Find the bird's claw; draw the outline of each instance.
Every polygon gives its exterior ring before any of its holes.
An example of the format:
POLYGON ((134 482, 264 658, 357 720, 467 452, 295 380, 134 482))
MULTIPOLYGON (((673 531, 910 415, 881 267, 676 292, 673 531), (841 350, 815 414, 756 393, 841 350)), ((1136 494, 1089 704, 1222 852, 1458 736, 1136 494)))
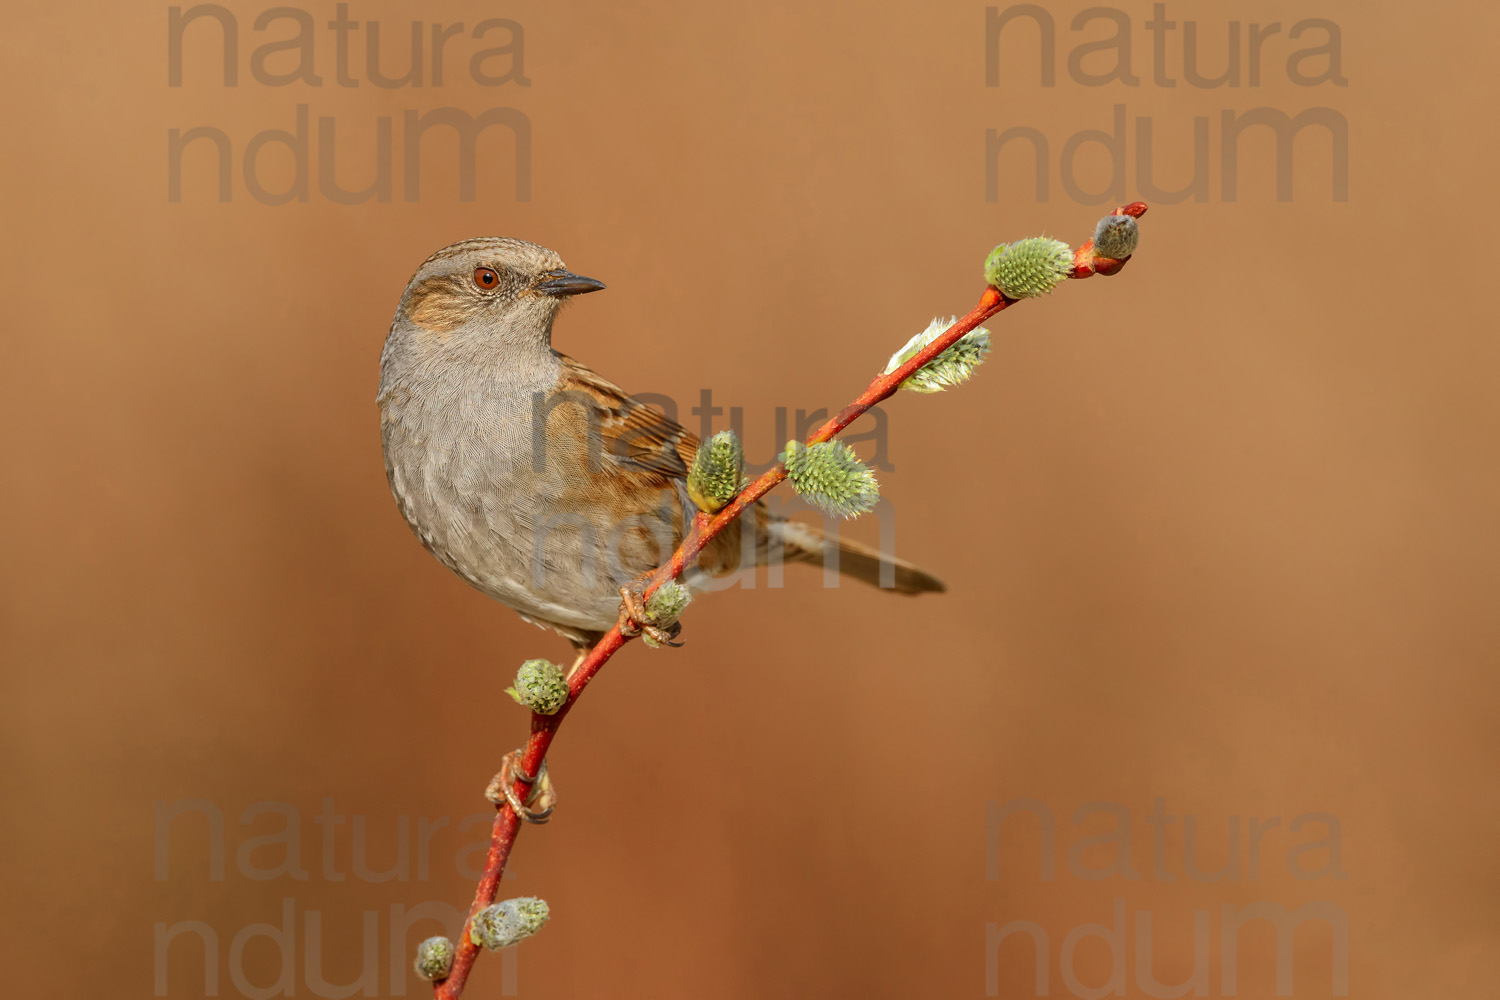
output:
POLYGON ((500 770, 486 787, 485 798, 496 805, 508 804, 520 819, 528 823, 542 824, 547 822, 556 805, 556 794, 548 776, 545 758, 535 776, 528 774, 520 765, 525 750, 518 749, 505 755, 500 770), (530 786, 524 800, 517 795, 513 786, 518 782, 530 786))
POLYGON ((660 627, 645 606, 642 581, 634 581, 619 589, 621 602, 617 626, 622 635, 628 637, 643 635, 649 645, 661 645, 680 647, 683 643, 674 641, 681 631, 680 621, 660 627))

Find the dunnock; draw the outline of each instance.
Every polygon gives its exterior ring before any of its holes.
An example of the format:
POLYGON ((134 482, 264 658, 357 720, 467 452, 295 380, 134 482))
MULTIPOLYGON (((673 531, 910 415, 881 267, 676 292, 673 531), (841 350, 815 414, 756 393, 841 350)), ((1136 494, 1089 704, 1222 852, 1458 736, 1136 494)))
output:
MULTIPOLYGON (((697 511, 686 489, 687 470, 700 442, 687 430, 551 346, 552 325, 562 302, 605 285, 570 272, 555 252, 535 244, 508 238, 481 238, 454 244, 430 256, 415 273, 403 294, 382 352, 378 400, 388 481, 400 509, 423 545, 449 569, 534 624, 555 630, 581 648, 592 644, 617 621, 620 585, 668 560, 697 511)), ((697 568, 711 577, 734 571, 749 554, 761 565, 778 550, 787 561, 823 564, 826 546, 836 548, 840 572, 876 584, 882 557, 877 551, 847 540, 828 541, 816 527, 775 517, 759 504, 749 525, 749 512, 703 550, 697 568)), ((894 565, 894 590, 907 594, 944 590, 942 582, 904 562, 885 557, 894 565)))

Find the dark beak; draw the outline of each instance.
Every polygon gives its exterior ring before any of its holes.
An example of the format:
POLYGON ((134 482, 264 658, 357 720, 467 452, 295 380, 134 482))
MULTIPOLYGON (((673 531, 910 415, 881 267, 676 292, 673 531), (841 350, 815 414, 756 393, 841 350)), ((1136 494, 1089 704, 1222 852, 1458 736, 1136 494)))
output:
POLYGON ((545 273, 542 280, 533 286, 533 290, 539 293, 552 296, 569 296, 602 290, 606 287, 602 282, 561 269, 545 273))

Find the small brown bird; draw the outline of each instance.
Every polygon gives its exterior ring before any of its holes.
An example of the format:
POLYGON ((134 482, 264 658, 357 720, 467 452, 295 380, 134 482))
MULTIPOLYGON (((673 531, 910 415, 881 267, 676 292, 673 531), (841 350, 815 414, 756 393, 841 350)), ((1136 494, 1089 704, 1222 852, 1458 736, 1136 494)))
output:
MULTIPOLYGON (((681 426, 551 346, 552 325, 561 305, 571 297, 605 288, 601 282, 569 272, 556 253, 539 245, 508 238, 481 238, 454 244, 427 258, 404 291, 382 352, 378 400, 388 481, 399 508, 424 546, 453 572, 533 623, 557 631, 581 649, 592 644, 617 621, 621 586, 668 560, 697 511, 686 489, 687 470, 700 442, 681 426)), ((879 582, 880 553, 850 540, 829 541, 814 527, 773 516, 758 503, 751 526, 734 525, 703 550, 697 568, 711 577, 735 571, 745 557, 823 564, 827 547, 835 548, 840 572, 872 584, 879 582)), ((894 590, 909 594, 945 589, 939 580, 904 562, 886 557, 894 565, 894 590)))

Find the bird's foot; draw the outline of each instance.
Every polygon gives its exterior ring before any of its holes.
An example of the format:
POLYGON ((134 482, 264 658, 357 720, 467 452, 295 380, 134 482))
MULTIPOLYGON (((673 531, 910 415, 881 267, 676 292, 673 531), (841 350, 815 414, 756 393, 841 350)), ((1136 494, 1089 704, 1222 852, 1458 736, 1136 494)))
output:
POLYGON ((556 794, 548 776, 546 761, 543 760, 536 775, 530 775, 520 766, 525 749, 518 749, 504 756, 501 768, 485 789, 485 798, 497 805, 508 804, 518 817, 528 823, 539 824, 547 822, 556 805, 556 794), (530 786, 524 799, 517 795, 513 786, 518 782, 530 786))
POLYGON ((654 616, 648 611, 643 595, 645 586, 649 581, 649 573, 620 588, 621 602, 617 626, 621 634, 628 637, 644 635, 648 644, 678 647, 684 643, 674 641, 681 631, 681 625, 678 621, 662 627, 657 624, 654 616))
POLYGON ((570 679, 574 676, 584 663, 593 647, 586 645, 579 645, 575 647, 575 659, 565 673, 565 678, 570 679))

